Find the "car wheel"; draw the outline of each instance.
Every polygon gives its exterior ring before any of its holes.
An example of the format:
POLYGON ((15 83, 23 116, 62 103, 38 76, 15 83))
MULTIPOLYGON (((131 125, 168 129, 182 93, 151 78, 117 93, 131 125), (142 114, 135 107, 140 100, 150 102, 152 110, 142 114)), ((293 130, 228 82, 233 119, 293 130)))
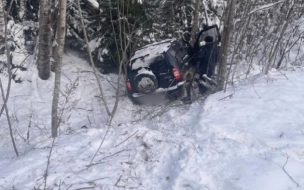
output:
POLYGON ((150 73, 142 73, 138 74, 134 80, 136 90, 140 93, 145 94, 147 94, 155 92, 158 87, 158 82, 156 76, 151 72, 152 73, 148 72, 150 73))

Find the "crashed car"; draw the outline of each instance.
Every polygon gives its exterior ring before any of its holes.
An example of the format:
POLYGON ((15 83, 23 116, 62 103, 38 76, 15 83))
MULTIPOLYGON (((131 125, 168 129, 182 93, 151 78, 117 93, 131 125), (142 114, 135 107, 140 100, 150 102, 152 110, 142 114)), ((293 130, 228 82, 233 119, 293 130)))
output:
POLYGON ((127 66, 127 74, 126 85, 130 99, 135 103, 139 104, 158 101, 160 97, 166 97, 170 99, 177 99, 183 94, 184 76, 183 77, 184 68, 194 55, 199 52, 201 46, 203 46, 202 39, 206 36, 213 32, 216 36, 215 37, 219 36, 217 25, 206 28, 200 32, 196 39, 194 47, 192 47, 186 42, 181 40, 171 39, 147 45, 136 51, 127 66))
POLYGON ((182 60, 187 54, 187 48, 181 42, 174 40, 166 40, 156 43, 150 44, 135 52, 135 55, 131 59, 128 65, 127 70, 127 88, 129 92, 129 96, 133 102, 138 103, 142 103, 152 99, 157 99, 160 94, 173 99, 179 97, 182 91, 183 80, 182 79, 181 66, 182 60))

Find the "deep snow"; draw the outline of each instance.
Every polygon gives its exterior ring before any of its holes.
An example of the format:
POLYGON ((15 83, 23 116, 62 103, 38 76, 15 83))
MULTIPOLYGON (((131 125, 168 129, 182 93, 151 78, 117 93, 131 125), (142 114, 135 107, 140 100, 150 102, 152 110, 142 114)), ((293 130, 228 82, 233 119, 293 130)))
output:
MULTIPOLYGON (((114 119, 113 125, 95 159, 90 163, 105 133, 107 117, 104 107, 100 101, 96 82, 87 63, 71 52, 64 56, 62 90, 61 107, 65 107, 59 138, 55 139, 47 174, 46 189, 96 189, 122 189, 167 190, 193 189, 200 190, 284 190, 304 189, 304 90, 303 86, 304 78, 303 71, 271 71, 268 76, 256 75, 239 83, 225 93, 221 92, 209 96, 207 100, 200 99, 189 105, 180 105, 172 104, 168 107, 159 106, 151 107, 134 105, 122 94, 118 111, 114 119)), ((44 188, 44 176, 52 143, 50 128, 50 115, 54 74, 49 81, 41 81, 37 76, 35 66, 31 65, 29 75, 23 75, 26 80, 19 84, 13 83, 9 103, 10 113, 20 157, 15 157, 10 140, 5 116, 0 117, 0 189, 9 189, 28 190, 44 188)), ((110 108, 114 103, 116 75, 100 76, 110 108)), ((1 79, 6 86, 7 78, 0 74, 1 79)))

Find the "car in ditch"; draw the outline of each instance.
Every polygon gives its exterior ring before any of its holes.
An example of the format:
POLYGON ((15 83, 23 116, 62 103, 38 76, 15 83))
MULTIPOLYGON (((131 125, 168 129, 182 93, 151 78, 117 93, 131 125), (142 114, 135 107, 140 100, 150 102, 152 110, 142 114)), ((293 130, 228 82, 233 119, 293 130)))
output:
POLYGON ((165 40, 147 45, 136 51, 134 55, 131 58, 127 66, 127 75, 126 84, 129 96, 132 101, 137 104, 150 103, 157 103, 162 96, 170 99, 178 99, 183 93, 184 78, 183 73, 185 64, 191 60, 190 51, 192 55, 200 50, 201 42, 203 38, 213 32, 216 36, 215 37, 219 36, 218 27, 215 25, 201 31, 196 39, 195 48, 191 48, 188 43, 182 40, 171 39, 165 40))
POLYGON ((187 55, 187 48, 179 41, 170 39, 148 45, 136 51, 134 55, 131 59, 128 65, 127 70, 127 87, 129 94, 129 96, 133 102, 140 104, 150 102, 159 98, 159 96, 164 96, 168 98, 173 99, 177 98, 181 95, 183 82, 181 70, 182 68, 182 62, 183 58, 187 55))

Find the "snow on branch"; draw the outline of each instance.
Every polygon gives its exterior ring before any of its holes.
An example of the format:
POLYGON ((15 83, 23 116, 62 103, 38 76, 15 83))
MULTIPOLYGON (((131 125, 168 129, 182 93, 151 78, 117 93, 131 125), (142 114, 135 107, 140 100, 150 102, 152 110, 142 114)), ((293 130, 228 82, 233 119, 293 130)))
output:
POLYGON ((95 9, 99 9, 99 3, 95 0, 85 0, 88 1, 89 4, 95 9))
POLYGON ((261 6, 253 10, 248 14, 250 14, 254 13, 258 11, 263 11, 269 9, 275 5, 281 3, 282 3, 286 0, 282 0, 280 1, 275 3, 271 3, 266 5, 261 6))

